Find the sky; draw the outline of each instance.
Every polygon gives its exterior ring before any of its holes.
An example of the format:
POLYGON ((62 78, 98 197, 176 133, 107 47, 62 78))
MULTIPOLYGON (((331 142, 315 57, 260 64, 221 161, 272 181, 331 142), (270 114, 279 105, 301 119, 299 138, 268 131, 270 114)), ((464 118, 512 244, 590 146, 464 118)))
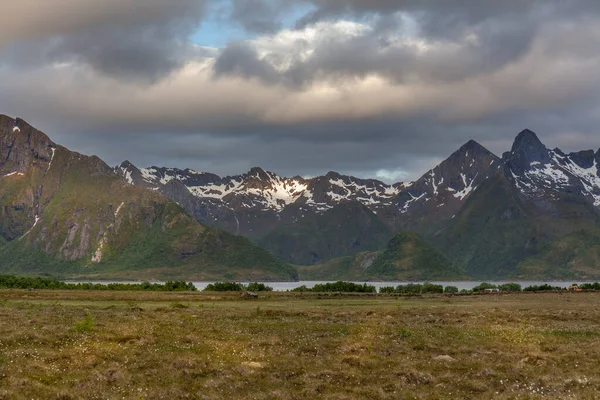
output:
POLYGON ((186 168, 226 175, 243 173, 256 165, 284 176, 316 176, 332 171, 389 182, 414 180, 472 138, 499 155, 508 150, 515 136, 524 128, 532 129, 548 147, 569 151, 600 148, 600 3, 596 0, 301 0, 297 1, 273 0, 20 0, 3 5, 5 17, 0 25, 0 114, 23 118, 61 144, 80 153, 97 155, 113 166, 127 159, 139 167, 158 166, 186 168))

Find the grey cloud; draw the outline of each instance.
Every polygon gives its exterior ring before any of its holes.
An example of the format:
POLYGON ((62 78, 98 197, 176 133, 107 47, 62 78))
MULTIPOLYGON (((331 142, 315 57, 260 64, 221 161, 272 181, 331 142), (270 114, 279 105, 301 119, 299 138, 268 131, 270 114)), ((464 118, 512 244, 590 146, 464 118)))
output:
POLYGON ((187 38, 200 22, 204 8, 204 0, 176 0, 168 2, 157 0, 130 0, 125 2, 113 0, 98 2, 87 0, 59 0, 40 4, 33 0, 25 0, 8 6, 12 21, 0 28, 0 63, 27 65, 33 67, 55 62, 74 62, 88 66, 104 74, 120 79, 139 81, 143 83, 156 81, 182 66, 197 55, 194 47, 187 42, 187 38))
MULTIPOLYGON (((362 16, 374 28, 354 36, 332 32, 317 36, 317 44, 310 57, 301 57, 313 44, 303 37, 282 47, 272 47, 266 57, 255 42, 235 42, 224 48, 214 62, 182 64, 204 56, 181 40, 202 12, 184 1, 180 9, 169 9, 175 2, 145 0, 158 6, 144 17, 103 8, 113 0, 97 3, 104 13, 80 16, 81 22, 48 23, 27 35, 12 35, 33 48, 27 51, 13 42, 3 56, 14 61, 0 66, 0 112, 22 117, 51 135, 54 140, 83 153, 96 153, 114 165, 127 158, 139 166, 158 165, 194 168, 223 174, 238 174, 257 164, 283 175, 317 175, 332 170, 369 177, 384 169, 404 179, 415 178, 468 140, 475 139, 499 155, 509 148, 514 136, 525 127, 535 130, 547 145, 569 151, 599 147, 600 42, 597 35, 597 2, 454 1, 346 1, 347 7, 332 7, 345 2, 314 1, 319 6, 334 8, 314 20, 342 15, 362 16), (429 42, 439 46, 422 53, 407 45, 395 45, 394 36, 408 28, 397 10, 412 11, 429 42), (45 60, 73 62, 65 66, 45 65, 45 60), (475 33, 478 40, 470 41, 467 33, 475 33), (25 71, 21 63, 37 67, 25 71), (159 80, 169 72, 170 80, 159 80), (289 62, 289 67, 275 68, 289 62)), ((269 31, 269 25, 254 25, 249 15, 247 29, 269 31)))
POLYGON ((266 83, 272 84, 280 81, 280 76, 273 66, 259 58, 255 49, 248 44, 243 42, 237 42, 229 44, 225 49, 223 49, 217 58, 214 65, 214 69, 216 77, 233 75, 237 75, 246 78, 257 78, 266 83))
MULTIPOLYGON (((485 1, 475 0, 441 1, 431 0, 305 0, 317 8, 300 19, 297 26, 302 29, 318 21, 349 17, 367 22, 372 29, 352 38, 347 35, 330 36, 317 46, 312 56, 307 59, 297 57, 289 68, 277 71, 268 68, 270 59, 279 57, 273 53, 263 57, 247 48, 241 53, 239 42, 224 50, 223 57, 227 56, 227 62, 216 64, 215 72, 219 75, 236 75, 261 79, 267 83, 278 82, 287 85, 302 87, 320 79, 332 80, 362 78, 370 74, 379 74, 397 83, 416 79, 432 81, 454 81, 492 72, 515 62, 526 54, 544 26, 577 21, 577 25, 593 25, 600 12, 599 2, 591 0, 550 1, 530 0, 485 1), (413 25, 418 29, 411 34, 426 39, 435 47, 424 52, 412 44, 398 45, 394 40, 399 35, 411 30, 413 25), (407 22, 407 15, 412 22, 407 22)), ((565 47, 565 51, 583 51, 584 45, 574 43, 565 47)), ((261 14, 275 16, 277 8, 261 7, 261 14)), ((592 52, 597 49, 596 39, 587 45, 592 52)), ((296 51, 290 47, 288 57, 296 51)))
POLYGON ((235 21, 239 22, 247 31, 265 33, 269 33, 277 31, 282 25, 279 17, 289 3, 278 0, 253 0, 235 1, 232 2, 232 10, 230 18, 235 21))
MULTIPOLYGON (((377 74, 397 83, 417 79, 427 81, 453 81, 475 76, 499 69, 522 56, 529 50, 536 30, 532 25, 508 21, 496 21, 474 28, 478 38, 476 42, 466 40, 454 42, 435 42, 436 49, 424 52, 412 44, 398 44, 377 29, 367 31, 357 36, 352 36, 330 32, 328 38, 317 44, 311 56, 307 59, 297 58, 289 68, 279 71, 275 69, 269 61, 269 57, 278 57, 271 54, 264 58, 260 58, 257 51, 247 44, 235 43, 226 47, 218 58, 215 67, 215 74, 220 75, 236 75, 248 78, 252 77, 260 79, 267 83, 279 82, 288 85, 301 87, 320 79, 334 80, 340 78, 348 79, 362 78, 370 74, 377 74)), ((291 57, 299 49, 290 48, 291 57)))

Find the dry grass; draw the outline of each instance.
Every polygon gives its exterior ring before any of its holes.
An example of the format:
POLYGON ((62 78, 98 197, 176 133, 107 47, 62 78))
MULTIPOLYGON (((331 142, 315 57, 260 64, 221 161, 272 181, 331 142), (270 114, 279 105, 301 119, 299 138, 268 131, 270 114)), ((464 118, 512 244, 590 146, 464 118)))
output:
POLYGON ((600 293, 522 294, 496 296, 394 298, 378 296, 334 296, 266 294, 257 300, 242 300, 233 295, 197 293, 134 293, 26 291, 0 291, 0 399, 145 399, 205 398, 210 399, 299 399, 314 398, 343 399, 429 399, 448 398, 599 399, 600 395, 600 293))

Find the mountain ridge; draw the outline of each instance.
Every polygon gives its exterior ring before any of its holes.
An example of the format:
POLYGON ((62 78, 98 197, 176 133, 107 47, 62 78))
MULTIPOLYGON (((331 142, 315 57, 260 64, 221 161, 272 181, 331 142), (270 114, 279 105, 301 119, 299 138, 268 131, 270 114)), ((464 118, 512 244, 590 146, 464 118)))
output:
POLYGON ((295 270, 244 239, 200 224, 179 206, 159 193, 129 185, 98 157, 79 154, 51 141, 48 136, 21 120, 0 115, 0 248, 0 269, 4 272, 50 273, 67 276, 142 276, 155 279, 199 277, 216 279, 229 277, 290 280, 296 278, 295 270))
MULTIPOLYGON (((215 187, 209 181, 203 188, 188 188, 182 178, 179 195, 159 183, 162 178, 145 169, 146 180, 141 185, 149 186, 171 198, 192 199, 204 222, 248 237, 289 262, 311 265, 361 253, 370 249, 351 246, 362 233, 370 232, 369 219, 349 215, 355 234, 343 235, 343 242, 330 235, 319 235, 317 226, 343 226, 327 212, 335 207, 347 207, 348 202, 356 201, 366 208, 388 228, 387 237, 382 229, 377 244, 382 250, 397 231, 416 231, 469 273, 477 277, 501 277, 516 274, 518 264, 537 254, 554 241, 579 229, 595 232, 600 205, 600 151, 587 150, 566 154, 559 149, 549 150, 532 130, 524 129, 516 135, 511 150, 498 157, 474 140, 469 140, 447 158, 413 182, 388 184, 376 180, 360 179, 330 171, 325 175, 309 179, 297 178, 287 202, 267 207, 270 198, 275 198, 272 182, 284 182, 281 187, 286 188, 286 180, 271 172, 255 169, 246 174, 228 178, 230 191, 224 196, 203 196, 215 187), (485 253, 486 247, 497 258, 492 263, 485 253), (247 184, 248 175, 256 175, 251 184, 247 184)), ((229 187, 221 181, 219 190, 229 187)), ((171 173, 171 180, 179 180, 171 173)))
MULTIPOLYGON (((40 272, 36 265, 48 265, 52 272, 86 276, 117 275, 125 278, 135 276, 193 276, 203 279, 297 279, 297 273, 288 263, 309 266, 346 258, 351 261, 385 249, 400 232, 413 231, 430 244, 459 269, 478 279, 534 276, 539 270, 552 277, 600 277, 600 149, 565 153, 557 148, 550 151, 532 130, 525 129, 517 135, 510 150, 500 158, 472 139, 414 182, 390 184, 374 179, 361 179, 331 171, 315 178, 285 178, 256 166, 243 175, 223 177, 210 173, 162 167, 138 168, 127 160, 113 169, 97 157, 79 154, 59 145, 21 119, 0 115, 0 270, 40 272), (568 245, 578 250, 569 253, 568 245)), ((345 261, 341 265, 352 266, 354 262, 345 261)))

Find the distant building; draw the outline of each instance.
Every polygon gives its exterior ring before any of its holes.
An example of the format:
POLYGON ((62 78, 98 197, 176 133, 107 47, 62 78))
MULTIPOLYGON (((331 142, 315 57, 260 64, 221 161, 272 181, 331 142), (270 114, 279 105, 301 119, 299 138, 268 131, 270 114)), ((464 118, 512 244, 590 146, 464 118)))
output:
POLYGON ((578 292, 583 290, 577 286, 579 285, 572 285, 567 288, 568 291, 574 291, 578 292))
POLYGON ((484 289, 484 293, 498 293, 501 291, 497 288, 487 288, 489 289, 484 289))

